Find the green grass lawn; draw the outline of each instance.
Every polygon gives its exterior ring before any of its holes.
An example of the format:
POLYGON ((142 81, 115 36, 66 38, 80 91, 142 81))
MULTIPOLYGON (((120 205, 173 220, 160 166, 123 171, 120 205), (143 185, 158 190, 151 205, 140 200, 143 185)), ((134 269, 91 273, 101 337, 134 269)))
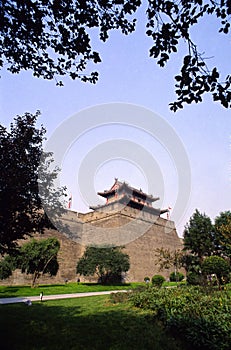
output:
POLYGON ((87 349, 113 350, 117 349, 126 350, 146 350, 150 349, 157 350, 185 350, 185 348, 177 346, 175 341, 163 331, 161 327, 153 321, 151 313, 133 308, 128 304, 111 304, 109 295, 76 299, 59 300, 40 302, 34 302, 31 307, 21 303, 20 304, 0 305, 1 316, 0 321, 0 338, 1 348, 5 350, 76 350, 87 349))
POLYGON ((29 286, 0 286, 0 298, 9 297, 30 296, 34 296, 39 295, 42 290, 44 295, 61 294, 77 293, 86 292, 92 292, 112 290, 120 290, 125 289, 127 290, 136 288, 140 286, 145 285, 145 283, 131 283, 119 285, 104 285, 93 283, 66 283, 68 284, 52 285, 40 285, 39 287, 33 288, 29 286))
MULTIPOLYGON (((30 296, 34 296, 39 295, 42 290, 44 295, 61 294, 78 293, 87 292, 117 290, 125 289, 127 290, 136 288, 147 285, 143 282, 135 282, 133 283, 128 283, 120 285, 103 285, 95 283, 72 283, 52 285, 40 285, 36 288, 32 288, 29 286, 0 286, 0 298, 11 297, 30 296)), ((175 286, 178 284, 175 282, 165 282, 163 286, 175 286)))

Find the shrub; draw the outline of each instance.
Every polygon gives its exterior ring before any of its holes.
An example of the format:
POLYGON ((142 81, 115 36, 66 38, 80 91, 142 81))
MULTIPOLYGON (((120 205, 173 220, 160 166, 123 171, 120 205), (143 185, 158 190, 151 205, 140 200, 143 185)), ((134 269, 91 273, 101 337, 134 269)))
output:
POLYGON ((231 296, 227 292, 215 291, 207 295, 207 290, 201 287, 184 287, 180 288, 159 288, 161 289, 152 288, 140 293, 135 293, 130 295, 130 299, 134 306, 152 310, 154 316, 157 320, 162 322, 163 326, 174 334, 179 339, 183 333, 187 342, 191 344, 193 349, 222 350, 229 350, 231 342, 231 296))
POLYGON ((16 268, 15 263, 15 259, 12 257, 8 255, 0 261, 0 280, 5 279, 11 276, 12 275, 12 271, 16 268))
POLYGON ((226 284, 229 278, 230 266, 228 262, 223 258, 218 256, 211 256, 205 258, 202 264, 202 272, 206 275, 210 275, 215 274, 217 277, 219 284, 226 284))
POLYGON ((203 283, 203 278, 200 274, 193 271, 189 271, 187 274, 186 278, 187 282, 187 284, 196 286, 197 285, 202 285, 203 283))
POLYGON ((150 282, 150 278, 146 276, 145 278, 144 276, 144 281, 145 283, 149 283, 150 282))
POLYGON ((111 303, 115 304, 119 303, 123 303, 128 301, 129 292, 118 292, 114 293, 111 293, 110 295, 110 299, 111 303))
POLYGON ((161 287, 165 280, 165 278, 161 275, 154 275, 152 278, 152 285, 160 288, 161 287))
POLYGON ((170 275, 170 281, 173 282, 177 282, 175 281, 179 282, 183 280, 184 278, 184 277, 183 273, 179 272, 172 272, 170 275))

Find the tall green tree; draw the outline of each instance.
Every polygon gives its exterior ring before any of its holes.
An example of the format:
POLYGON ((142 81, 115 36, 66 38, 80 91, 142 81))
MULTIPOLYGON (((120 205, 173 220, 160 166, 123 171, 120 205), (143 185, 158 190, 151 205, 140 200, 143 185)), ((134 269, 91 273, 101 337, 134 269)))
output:
POLYGON ((221 254, 231 259, 231 212, 229 211, 224 211, 226 212, 221 212, 215 219, 215 227, 218 245, 220 253, 221 254))
MULTIPOLYGON (((92 29, 98 30, 100 40, 105 42, 108 38, 110 30, 119 30, 126 35, 135 31, 136 25, 136 13, 143 3, 146 7, 146 33, 153 41, 149 53, 150 57, 156 59, 159 66, 163 68, 172 55, 177 52, 180 44, 185 44, 185 52, 182 58, 182 65, 179 74, 175 76, 177 100, 169 105, 172 111, 176 111, 186 103, 201 102, 203 94, 210 93, 214 101, 218 101, 228 109, 231 105, 230 75, 222 76, 216 66, 212 67, 207 67, 206 55, 198 51, 198 46, 191 33, 193 27, 200 25, 201 36, 211 35, 206 32, 206 25, 199 23, 202 18, 215 17, 219 26, 218 31, 223 35, 230 35, 231 0, 220 1, 208 0, 155 0, 142 1, 138 0, 95 0, 91 1, 63 0, 1 0, 0 5, 0 68, 4 66, 12 73, 17 73, 23 70, 32 70, 34 76, 46 79, 56 79, 58 85, 62 85, 62 82, 57 80, 60 76, 68 75, 71 79, 80 79, 81 81, 95 83, 98 78, 98 72, 88 72, 88 63, 97 63, 101 62, 100 54, 92 48, 91 37, 92 29)), ((206 52, 206 48, 202 48, 202 52, 206 52)))
POLYGON ((129 258, 127 254, 123 253, 121 247, 102 247, 88 246, 85 251, 83 255, 80 259, 77 264, 76 272, 81 275, 86 276, 92 276, 96 274, 98 277, 98 281, 104 284, 114 282, 122 282, 122 274, 128 271, 130 267, 129 258))
POLYGON ((216 243, 214 229, 210 218, 205 214, 200 213, 196 208, 194 213, 190 219, 188 224, 186 224, 184 231, 184 250, 188 250, 197 256, 202 263, 203 256, 209 256, 213 254, 216 249, 216 243))
POLYGON ((48 238, 39 240, 33 239, 21 246, 19 250, 19 254, 17 257, 17 267, 20 268, 22 273, 31 274, 32 276, 32 287, 34 287, 39 277, 45 274, 49 274, 50 276, 54 276, 58 273, 59 266, 57 258, 58 252, 60 248, 60 242, 55 238, 48 238))
POLYGON ((53 220, 52 224, 45 211, 52 207, 53 218, 57 220, 64 211, 62 201, 65 192, 65 188, 56 189, 54 183, 55 178, 57 177, 58 169, 50 170, 49 166, 52 161, 52 157, 51 153, 43 153, 43 143, 45 132, 44 127, 38 128, 36 126, 37 119, 40 113, 38 112, 33 115, 27 112, 22 116, 17 116, 8 131, 6 127, 0 125, 0 254, 4 255, 8 253, 12 254, 17 247, 18 241, 36 232, 42 233, 45 228, 53 227, 53 220))

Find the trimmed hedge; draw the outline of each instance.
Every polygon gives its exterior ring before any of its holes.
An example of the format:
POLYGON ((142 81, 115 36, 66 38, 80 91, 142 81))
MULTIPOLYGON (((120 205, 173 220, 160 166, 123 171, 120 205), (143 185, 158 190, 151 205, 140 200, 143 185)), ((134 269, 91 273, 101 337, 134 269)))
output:
POLYGON ((154 275, 152 278, 152 285, 156 287, 160 287, 159 288, 161 287, 165 280, 165 278, 161 275, 154 275))
POLYGON ((180 272, 172 272, 170 275, 170 281, 173 282, 177 282, 175 281, 179 282, 183 280, 184 278, 184 274, 180 272))

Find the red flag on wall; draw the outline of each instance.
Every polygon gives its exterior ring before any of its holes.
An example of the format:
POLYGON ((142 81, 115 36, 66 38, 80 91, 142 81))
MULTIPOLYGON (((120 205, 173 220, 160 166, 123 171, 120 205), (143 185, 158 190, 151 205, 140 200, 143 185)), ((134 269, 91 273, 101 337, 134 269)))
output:
POLYGON ((167 218, 169 221, 170 217, 170 210, 173 208, 169 207, 168 206, 167 218))
POLYGON ((72 194, 71 194, 68 200, 68 209, 71 209, 72 203, 72 194))

